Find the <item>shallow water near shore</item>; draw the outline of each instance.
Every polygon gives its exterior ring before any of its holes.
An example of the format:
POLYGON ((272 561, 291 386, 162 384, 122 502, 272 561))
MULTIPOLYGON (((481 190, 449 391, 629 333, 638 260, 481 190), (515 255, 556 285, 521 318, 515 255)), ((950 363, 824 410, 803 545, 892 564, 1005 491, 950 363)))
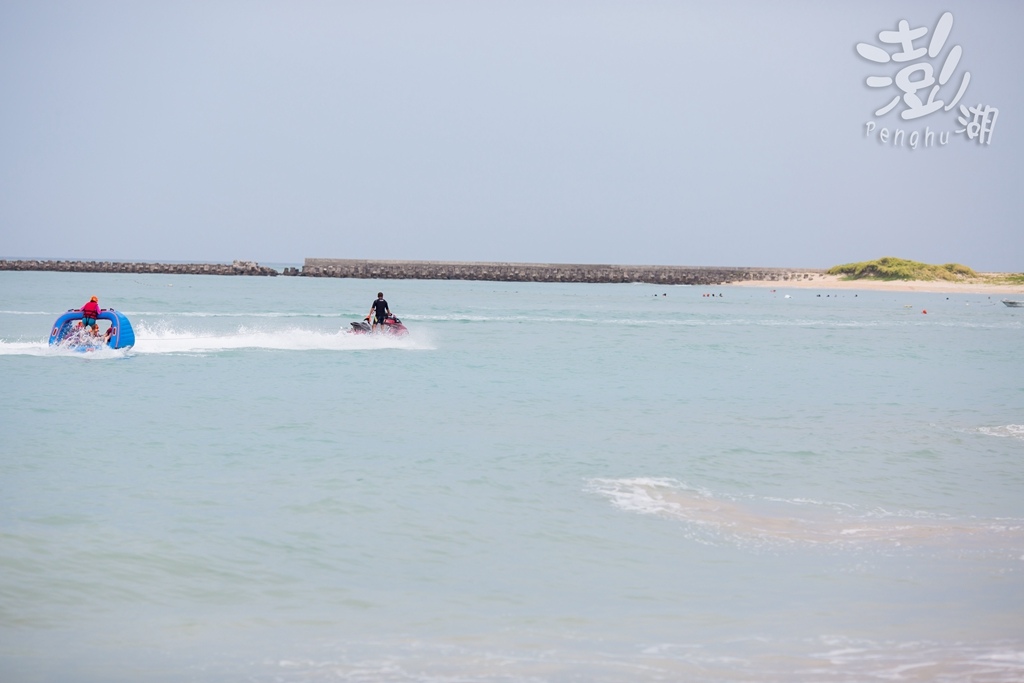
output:
POLYGON ((0 400, 5 443, 0 454, 0 679, 7 681, 756 681, 1020 681, 1024 673, 1024 315, 983 294, 607 285, 0 272, 0 365, 9 387, 0 400), (133 349, 82 354, 50 349, 45 342, 54 318, 93 295, 130 317, 138 340, 133 349), (412 333, 403 338, 349 336, 380 288, 412 333))

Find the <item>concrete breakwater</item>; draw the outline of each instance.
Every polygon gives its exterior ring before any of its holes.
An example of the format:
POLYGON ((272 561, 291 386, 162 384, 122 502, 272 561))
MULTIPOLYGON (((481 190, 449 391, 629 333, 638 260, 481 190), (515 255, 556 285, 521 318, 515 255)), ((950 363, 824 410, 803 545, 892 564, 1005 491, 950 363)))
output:
POLYGON ((443 279, 527 282, 644 283, 672 285, 713 285, 754 280, 785 281, 813 279, 826 271, 817 269, 756 268, 742 267, 651 266, 477 262, 413 261, 390 261, 306 258, 302 270, 287 267, 282 274, 310 277, 328 277, 370 279, 443 279))
POLYGON ((189 264, 145 263, 101 261, 23 260, 0 260, 0 270, 118 273, 153 274, 194 274, 276 276, 280 274, 276 269, 263 266, 251 261, 234 261, 231 265, 223 264, 195 263, 189 264))
POLYGON ((281 271, 249 261, 235 261, 231 264, 201 263, 178 264, 101 261, 26 260, 0 260, 0 270, 156 274, 185 274, 326 277, 364 279, 437 279, 524 282, 607 283, 643 283, 673 285, 713 285, 754 280, 787 281, 814 279, 826 271, 819 269, 803 269, 736 267, 656 266, 488 262, 409 261, 306 258, 302 268, 289 267, 281 271))

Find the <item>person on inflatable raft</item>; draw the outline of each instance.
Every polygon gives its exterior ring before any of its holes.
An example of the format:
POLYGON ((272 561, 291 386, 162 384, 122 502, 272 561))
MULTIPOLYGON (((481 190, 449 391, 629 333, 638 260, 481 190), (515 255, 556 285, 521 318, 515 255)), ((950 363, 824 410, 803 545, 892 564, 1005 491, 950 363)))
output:
POLYGON ((98 336, 97 318, 99 317, 100 310, 98 302, 98 297, 94 295, 90 299, 90 301, 83 305, 80 309, 83 315, 82 322, 83 327, 87 328, 91 328, 91 335, 98 336))

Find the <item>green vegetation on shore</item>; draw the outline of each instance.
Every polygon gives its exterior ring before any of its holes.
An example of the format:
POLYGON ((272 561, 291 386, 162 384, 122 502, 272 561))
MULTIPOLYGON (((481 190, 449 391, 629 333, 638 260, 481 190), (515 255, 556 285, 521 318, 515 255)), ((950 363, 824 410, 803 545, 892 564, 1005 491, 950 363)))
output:
POLYGON ((864 279, 930 281, 938 280, 955 281, 968 281, 981 279, 978 273, 966 266, 954 263, 935 265, 891 257, 884 257, 876 260, 832 266, 827 272, 833 275, 845 275, 848 280, 864 279))
POLYGON ((1011 274, 1003 274, 990 277, 987 281, 991 282, 993 284, 1019 285, 1024 285, 1024 273, 1013 273, 1011 274))

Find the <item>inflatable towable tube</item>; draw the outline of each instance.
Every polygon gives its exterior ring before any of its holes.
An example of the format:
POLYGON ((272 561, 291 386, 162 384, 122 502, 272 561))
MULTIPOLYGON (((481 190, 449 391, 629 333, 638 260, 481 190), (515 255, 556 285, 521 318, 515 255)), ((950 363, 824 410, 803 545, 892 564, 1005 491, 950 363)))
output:
POLYGON ((128 348, 134 345, 135 335, 129 320, 121 313, 113 309, 102 309, 96 319, 109 321, 111 333, 107 339, 102 332, 99 337, 91 337, 87 336, 83 338, 75 334, 78 330, 76 323, 84 318, 81 310, 70 310, 55 321, 49 340, 50 345, 66 344, 74 347, 83 346, 89 346, 96 347, 105 345, 114 349, 128 348))

